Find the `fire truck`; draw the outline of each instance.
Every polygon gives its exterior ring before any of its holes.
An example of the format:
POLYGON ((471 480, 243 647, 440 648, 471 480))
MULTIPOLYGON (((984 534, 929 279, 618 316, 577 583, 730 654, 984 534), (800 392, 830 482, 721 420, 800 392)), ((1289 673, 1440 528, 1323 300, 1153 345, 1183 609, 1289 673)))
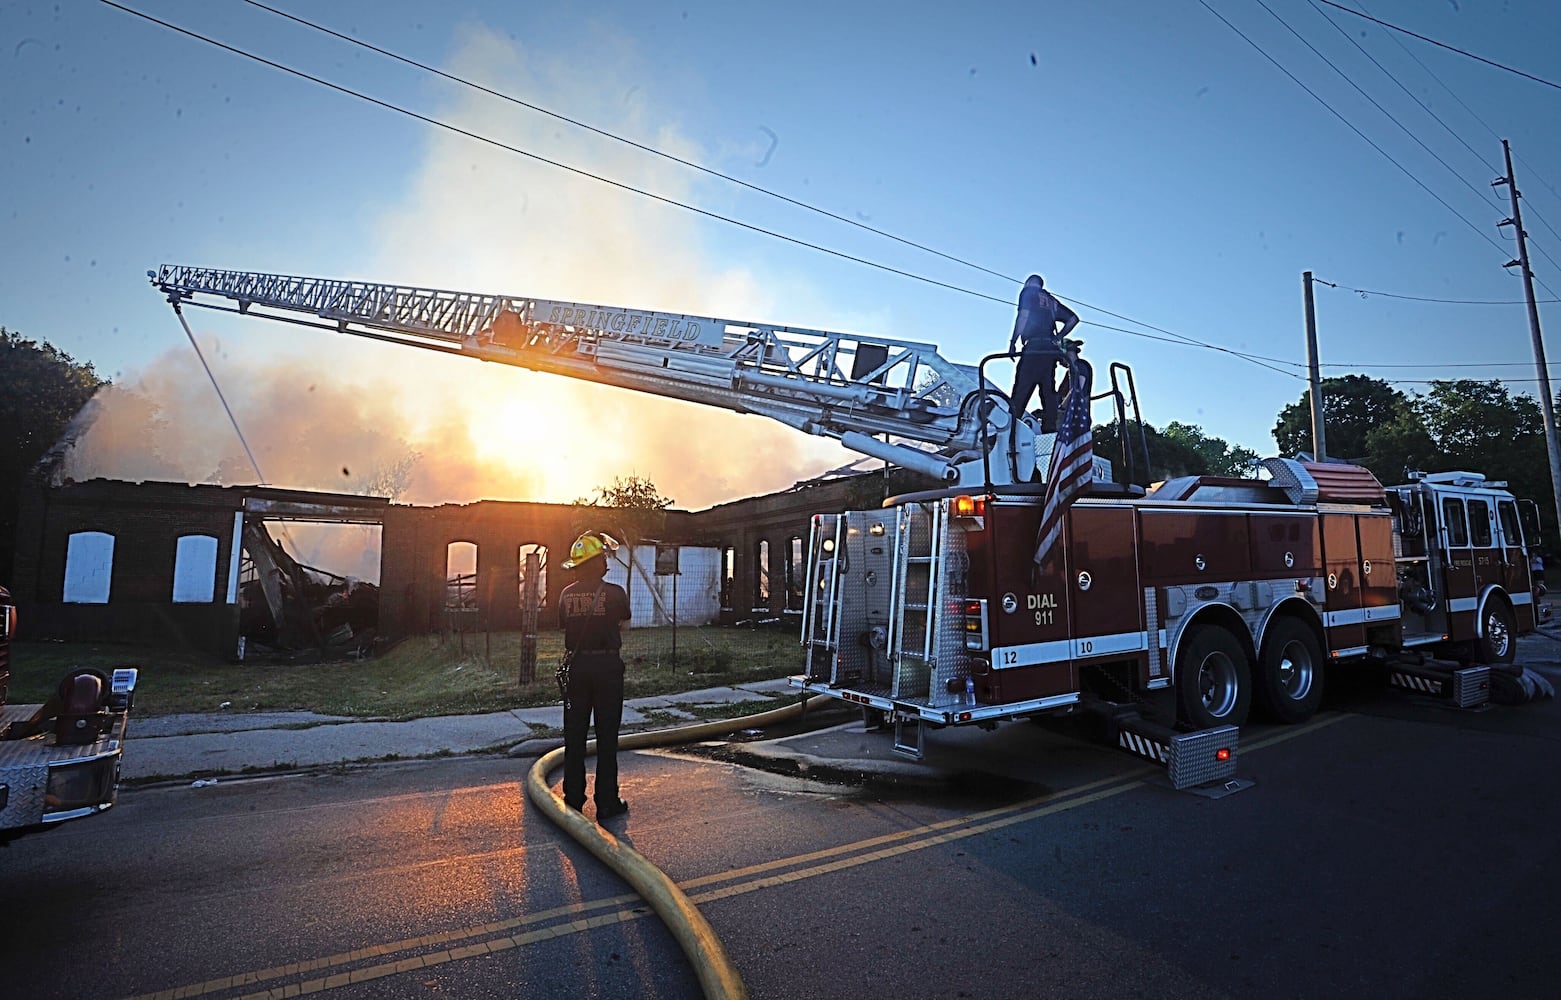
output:
POLYGON ((17 626, 17 614, 8 590, 0 586, 0 846, 24 835, 52 829, 65 822, 98 814, 112 807, 116 801, 125 729, 138 676, 137 668, 116 668, 109 677, 95 670, 69 671, 51 697, 42 705, 7 703, 11 640, 17 626))
MULTIPOLYGON (((951 363, 927 343, 632 308, 309 277, 167 265, 147 274, 186 325, 184 305, 202 306, 416 346, 764 416, 929 477, 941 487, 891 499, 880 509, 816 514, 811 523, 802 639, 806 670, 792 681, 801 691, 851 703, 893 725, 896 750, 916 758, 924 752, 926 729, 1092 710, 1106 718, 1118 746, 1167 766, 1178 788, 1231 775, 1240 731, 1254 704, 1278 722, 1301 723, 1318 710, 1328 667, 1377 664, 1398 684, 1469 707, 1488 698, 1491 673, 1513 663, 1516 637, 1535 628, 1535 608, 1520 500, 1475 472, 1436 473, 1387 489, 1363 467, 1278 458, 1263 461, 1258 478, 1180 477, 1146 488, 1113 482, 1111 463, 1094 456, 1088 483, 1062 513, 1060 539, 1039 564, 1033 558, 1048 493, 1043 479, 1056 441, 1029 413, 1015 414, 980 366, 951 363)), ((1128 409, 1138 409, 1130 369, 1117 362, 1104 393, 1126 442, 1128 409)))

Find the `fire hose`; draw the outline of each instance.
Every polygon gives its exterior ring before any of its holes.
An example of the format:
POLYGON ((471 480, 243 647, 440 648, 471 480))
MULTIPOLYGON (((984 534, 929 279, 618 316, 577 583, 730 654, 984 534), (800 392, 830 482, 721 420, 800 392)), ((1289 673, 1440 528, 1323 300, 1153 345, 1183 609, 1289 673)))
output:
MULTIPOLYGON (((630 884, 662 919, 693 966, 707 1000, 746 1000, 747 990, 716 934, 699 910, 664 872, 578 811, 568 808, 552 790, 547 774, 562 762, 562 746, 543 755, 529 772, 526 783, 528 797, 552 821, 630 884)), ((619 739, 620 751, 679 745, 728 735, 742 729, 767 727, 801 715, 805 700, 791 705, 751 716, 625 736, 619 739)), ((586 754, 595 754, 596 740, 588 741, 586 754)))

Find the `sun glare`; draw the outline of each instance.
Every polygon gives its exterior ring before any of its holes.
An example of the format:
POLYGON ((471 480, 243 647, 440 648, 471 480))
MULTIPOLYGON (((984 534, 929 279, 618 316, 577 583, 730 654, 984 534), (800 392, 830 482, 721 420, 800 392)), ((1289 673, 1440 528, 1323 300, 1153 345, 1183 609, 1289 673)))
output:
POLYGON ((591 484, 574 482, 581 477, 579 468, 571 465, 564 441, 564 429, 572 423, 571 418, 579 413, 578 401, 566 386, 549 384, 552 380, 529 378, 522 391, 489 390, 467 399, 476 458, 496 471, 501 470, 536 483, 534 499, 560 501, 589 493, 591 484))

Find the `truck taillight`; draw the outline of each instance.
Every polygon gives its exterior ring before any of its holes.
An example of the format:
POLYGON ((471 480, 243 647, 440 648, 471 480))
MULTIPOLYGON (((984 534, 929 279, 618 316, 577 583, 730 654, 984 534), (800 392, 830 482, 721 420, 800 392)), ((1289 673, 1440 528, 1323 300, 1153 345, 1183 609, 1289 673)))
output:
POLYGON ((964 613, 965 643, 968 650, 985 651, 989 649, 989 640, 987 624, 986 603, 985 599, 969 599, 965 602, 964 613))

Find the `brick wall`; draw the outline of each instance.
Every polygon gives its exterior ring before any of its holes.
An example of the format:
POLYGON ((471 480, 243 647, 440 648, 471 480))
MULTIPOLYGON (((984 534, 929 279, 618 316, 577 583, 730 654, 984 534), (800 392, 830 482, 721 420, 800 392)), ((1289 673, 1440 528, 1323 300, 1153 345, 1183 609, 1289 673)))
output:
MULTIPOLYGON (((26 490, 21 498, 13 599, 22 611, 31 638, 176 642, 229 657, 235 654, 239 628, 237 605, 227 602, 236 518, 250 506, 274 512, 278 505, 335 505, 347 519, 381 523, 380 633, 392 637, 425 633, 443 627, 448 544, 468 541, 477 545, 476 595, 480 610, 472 625, 505 632, 519 628, 519 547, 533 543, 547 548, 547 608, 556 608, 557 595, 571 578, 561 565, 584 517, 573 505, 493 501, 425 507, 392 505, 381 499, 250 486, 233 487, 97 480, 26 490), (64 602, 69 537, 80 532, 101 532, 115 539, 107 604, 64 602), (190 533, 217 539, 213 598, 209 603, 172 602, 177 539, 190 533)), ((734 549, 733 606, 724 621, 781 616, 787 609, 786 572, 790 538, 807 539, 812 513, 878 507, 885 494, 923 487, 924 483, 899 473, 889 479, 877 472, 725 504, 699 512, 668 511, 661 541, 734 549), (755 608, 759 542, 769 543, 769 599, 755 608)), ((250 512, 251 522, 267 514, 250 512)))

